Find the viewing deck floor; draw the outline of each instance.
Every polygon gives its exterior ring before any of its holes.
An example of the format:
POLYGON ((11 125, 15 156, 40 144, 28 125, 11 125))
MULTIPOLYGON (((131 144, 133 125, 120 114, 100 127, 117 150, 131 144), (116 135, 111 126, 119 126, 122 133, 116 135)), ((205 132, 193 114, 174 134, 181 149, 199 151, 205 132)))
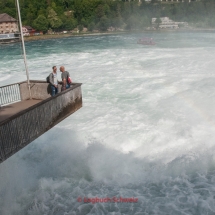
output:
POLYGON ((42 101, 43 100, 37 100, 34 99, 30 100, 25 100, 14 103, 4 106, 0 107, 0 123, 5 120, 17 113, 30 107, 42 101))

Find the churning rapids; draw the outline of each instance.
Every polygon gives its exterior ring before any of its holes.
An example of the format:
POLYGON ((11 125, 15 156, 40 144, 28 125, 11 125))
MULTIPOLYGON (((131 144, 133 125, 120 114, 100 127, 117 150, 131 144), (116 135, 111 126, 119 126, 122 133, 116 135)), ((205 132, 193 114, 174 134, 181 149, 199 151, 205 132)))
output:
MULTIPOLYGON (((73 81, 82 83, 83 99, 83 108, 69 117, 0 165, 0 215, 101 215, 146 215, 150 214, 175 215, 189 214, 200 215, 204 214, 215 215, 215 59, 215 32, 163 32, 157 33, 78 37, 62 39, 27 42, 26 46, 30 78, 44 80, 51 70, 52 65, 60 66, 64 65, 71 75, 73 81), (83 198, 138 198, 137 202, 129 203, 121 202, 85 203, 83 198), (137 40, 143 36, 152 37, 157 44, 153 46, 145 46, 137 44, 137 40)), ((4 85, 25 80, 25 73, 20 44, 0 45, 0 85, 4 85)), ((58 75, 60 80, 60 71, 58 75)))

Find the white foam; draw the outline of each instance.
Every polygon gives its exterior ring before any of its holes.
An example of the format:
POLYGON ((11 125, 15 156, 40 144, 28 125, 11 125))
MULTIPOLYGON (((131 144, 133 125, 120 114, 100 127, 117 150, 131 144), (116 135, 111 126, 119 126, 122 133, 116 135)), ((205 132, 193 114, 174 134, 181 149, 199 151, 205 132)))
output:
MULTIPOLYGON (((215 147, 214 122, 215 80, 213 70, 215 63, 213 54, 215 46, 210 47, 206 39, 215 40, 214 35, 201 33, 189 35, 184 33, 172 34, 154 34, 157 45, 153 47, 139 46, 136 42, 140 35, 128 35, 80 38, 70 38, 46 42, 42 41, 30 43, 28 49, 32 48, 29 59, 29 65, 32 79, 45 79, 53 64, 59 66, 64 64, 75 82, 82 82, 83 96, 83 107, 79 110, 15 155, 0 165, 0 193, 6 197, 0 199, 1 214, 61 214, 112 214, 116 212, 120 214, 214 214, 215 210, 213 202, 215 173, 214 175, 215 159, 213 153, 215 147), (109 197, 118 196, 139 198, 139 204, 86 204, 76 202, 79 196, 98 197, 109 197), (8 201, 12 206, 9 210, 8 201), (7 191, 5 187, 12 188, 7 191)), ((5 79, 0 79, 0 84, 4 85, 5 81, 23 77, 14 71, 5 79)), ((9 65, 4 64, 4 70, 9 71, 12 65, 16 65, 17 70, 22 70, 22 66, 17 66, 17 59, 12 59, 9 65)))

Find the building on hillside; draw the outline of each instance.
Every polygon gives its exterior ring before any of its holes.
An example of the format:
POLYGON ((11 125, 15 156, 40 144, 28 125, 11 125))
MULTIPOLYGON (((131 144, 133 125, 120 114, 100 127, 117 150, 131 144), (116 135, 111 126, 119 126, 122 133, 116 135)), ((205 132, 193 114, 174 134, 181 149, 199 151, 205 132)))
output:
POLYGON ((23 35, 26 36, 33 36, 35 33, 37 31, 30 26, 24 26, 22 27, 23 35))
MULTIPOLYGON (((160 18, 161 22, 162 23, 157 24, 160 26, 157 26, 161 29, 178 29, 181 24, 183 26, 186 27, 188 26, 188 23, 186 22, 176 22, 172 20, 168 17, 162 17, 160 18)), ((153 26, 157 25, 156 20, 158 19, 156 18, 152 18, 152 26, 153 26)))
POLYGON ((22 28, 23 36, 30 36, 30 35, 27 28, 24 26, 22 28))
POLYGON ((0 15, 0 34, 11 33, 15 33, 19 31, 18 28, 17 20, 5 13, 1 14, 0 15))

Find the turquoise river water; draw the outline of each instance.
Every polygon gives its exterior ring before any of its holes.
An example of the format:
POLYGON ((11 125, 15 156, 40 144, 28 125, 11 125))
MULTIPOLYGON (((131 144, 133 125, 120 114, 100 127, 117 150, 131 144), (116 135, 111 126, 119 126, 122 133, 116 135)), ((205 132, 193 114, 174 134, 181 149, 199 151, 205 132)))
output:
MULTIPOLYGON (((53 65, 59 66, 63 65, 69 71, 74 82, 82 82, 83 102, 82 108, 0 165, 0 215, 7 215, 148 215, 207 215, 215 215, 215 209, 215 57, 215 32, 161 32, 159 33, 148 33, 77 37, 39 41, 26 42, 26 47, 29 70, 31 79, 44 80, 50 72, 53 65), (157 44, 153 46, 145 46, 137 44, 137 40, 142 37, 152 37, 157 44), (134 202, 123 202, 127 198, 133 198, 134 202)), ((20 44, 0 45, 0 86, 25 80, 25 73, 20 44)), ((60 73, 58 69, 58 75, 60 80, 60 73)))

